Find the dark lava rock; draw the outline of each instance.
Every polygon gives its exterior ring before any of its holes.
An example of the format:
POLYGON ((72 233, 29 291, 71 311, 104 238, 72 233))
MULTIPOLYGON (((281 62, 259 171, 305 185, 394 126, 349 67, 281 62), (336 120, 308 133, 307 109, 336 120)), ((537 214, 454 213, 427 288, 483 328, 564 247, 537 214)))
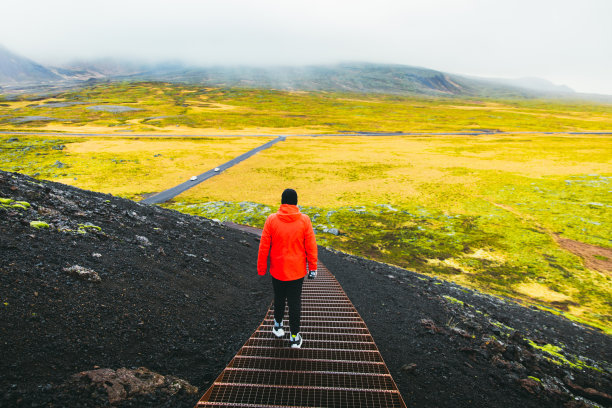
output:
POLYGON ((160 403, 171 400, 176 404, 178 398, 190 400, 199 395, 199 390, 184 380, 173 376, 163 376, 144 367, 136 369, 121 368, 116 370, 108 369, 96 369, 88 371, 84 371, 74 375, 58 388, 65 390, 65 393, 54 402, 69 402, 75 395, 88 396, 96 396, 98 405, 105 406, 109 404, 116 406, 122 404, 136 402, 143 397, 155 400, 160 403))
POLYGON ((550 313, 524 307, 512 301, 491 296, 413 272, 328 249, 319 249, 320 259, 336 277, 366 323, 408 407, 532 407, 593 406, 597 403, 606 405, 605 398, 612 386, 612 375, 605 370, 612 358, 612 338, 592 328, 580 325, 550 313), (546 352, 531 347, 528 339, 539 339, 542 344, 562 345, 565 352, 586 361, 591 359, 597 362, 598 370, 554 363, 546 352), (571 383, 583 388, 564 386, 559 379, 569 374, 576 380, 571 383))
MULTIPOLYGON (((0 171, 0 197, 29 202, 30 208, 0 208, 0 390, 0 407, 41 406, 98 406, 99 401, 68 380, 76 373, 91 370, 95 365, 115 370, 125 367, 146 367, 150 370, 183 379, 204 391, 227 364, 261 321, 272 299, 270 278, 256 275, 257 243, 252 235, 229 229, 211 221, 103 194, 90 192, 55 183, 39 181, 22 175, 0 171), (80 279, 76 266, 82 271, 95 271, 100 278, 99 282, 80 279), (32 220, 45 221, 51 228, 37 230, 29 225, 32 220)), ((181 394, 180 398, 171 396, 163 397, 169 407, 193 407, 200 395, 181 394)), ((164 406, 159 398, 139 396, 132 406, 164 406)))

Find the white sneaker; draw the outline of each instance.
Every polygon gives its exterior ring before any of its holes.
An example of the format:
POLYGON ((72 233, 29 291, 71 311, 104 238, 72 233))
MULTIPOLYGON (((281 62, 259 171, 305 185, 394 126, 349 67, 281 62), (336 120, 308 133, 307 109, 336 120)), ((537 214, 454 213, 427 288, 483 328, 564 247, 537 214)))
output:
POLYGON ((285 334, 282 323, 278 323, 275 321, 274 320, 274 325, 272 329, 273 334, 277 337, 283 337, 285 334))
POLYGON ((296 335, 291 334, 290 340, 291 348, 300 348, 302 344, 303 340, 301 334, 299 333, 296 335))

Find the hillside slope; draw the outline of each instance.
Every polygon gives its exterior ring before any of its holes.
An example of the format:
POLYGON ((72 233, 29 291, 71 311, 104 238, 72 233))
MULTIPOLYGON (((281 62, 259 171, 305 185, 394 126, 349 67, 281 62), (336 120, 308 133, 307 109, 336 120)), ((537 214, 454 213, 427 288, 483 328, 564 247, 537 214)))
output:
POLYGON ((76 61, 61 68, 41 65, 8 50, 0 45, 0 85, 7 94, 50 92, 98 81, 155 81, 200 84, 228 87, 306 91, 324 91, 409 95, 514 98, 551 97, 591 98, 591 96, 577 94, 567 87, 557 86, 545 80, 531 78, 518 80, 502 79, 486 79, 456 75, 430 69, 405 65, 355 62, 325 65, 256 67, 252 66, 211 66, 207 67, 189 66, 174 62, 150 64, 122 61, 108 58, 88 61, 76 61))
POLYGON ((426 68, 395 64, 383 64, 355 62, 329 65, 261 67, 241 66, 191 67, 172 64, 143 68, 142 72, 115 77, 125 80, 182 82, 194 84, 203 83, 215 86, 298 91, 323 91, 379 94, 475 97, 520 98, 547 97, 580 97, 569 89, 552 85, 545 89, 531 87, 528 82, 474 78, 447 73, 426 68))
POLYGON ((473 93, 473 89, 463 83, 461 78, 441 72, 428 69, 401 65, 358 63, 343 63, 345 64, 315 66, 258 68, 254 67, 218 67, 183 69, 160 71, 152 70, 134 77, 141 79, 150 79, 180 81, 195 83, 209 83, 217 86, 312 91, 331 91, 369 93, 402 94, 457 95, 467 95, 473 93))
MULTIPOLYGON (((191 407, 260 322, 272 298, 269 277, 259 278, 255 272, 257 238, 205 219, 50 182, 39 181, 16 173, 0 172, 0 331, 3 344, 0 353, 0 406, 92 407, 108 405, 111 400, 115 406, 191 407)), ((612 405, 611 337, 552 315, 394 267, 320 248, 320 257, 339 280, 367 324, 409 407, 450 407, 580 407, 612 405)))
MULTIPOLYGON (((0 368, 0 389, 9 390, 0 397, 0 406, 28 406, 32 403, 57 406, 97 406, 100 402, 87 391, 82 396, 77 385, 68 386, 68 393, 62 384, 74 374, 97 367, 117 369, 144 366, 164 375, 171 374, 200 387, 212 382, 260 321, 271 300, 267 294, 268 282, 258 278, 251 261, 256 252, 256 240, 241 233, 227 230, 209 221, 105 195, 0 172, 0 196, 27 201, 26 209, 9 205, 0 208, 0 277, 2 290, 0 368), (99 283, 80 277, 68 271, 78 265, 99 273, 99 283), (51 227, 36 229, 30 226, 31 220, 48 222, 51 227), (72 401, 84 398, 82 405, 73 405, 72 401)), ((138 406, 192 406, 198 396, 180 392, 175 396, 163 394, 156 398, 136 396, 138 406)))
POLYGON ((536 78, 518 79, 490 79, 457 75, 426 68, 397 64, 389 64, 358 62, 352 62, 324 65, 258 67, 254 66, 226 66, 192 67, 176 63, 159 64, 154 66, 137 65, 115 61, 112 71, 108 70, 108 65, 105 61, 69 65, 70 70, 82 70, 84 66, 91 72, 105 73, 108 78, 143 81, 156 81, 197 84, 208 84, 213 86, 298 91, 323 91, 383 94, 475 97, 520 98, 548 97, 553 98, 566 97, 573 98, 582 96, 566 86, 558 86, 548 81, 536 78))

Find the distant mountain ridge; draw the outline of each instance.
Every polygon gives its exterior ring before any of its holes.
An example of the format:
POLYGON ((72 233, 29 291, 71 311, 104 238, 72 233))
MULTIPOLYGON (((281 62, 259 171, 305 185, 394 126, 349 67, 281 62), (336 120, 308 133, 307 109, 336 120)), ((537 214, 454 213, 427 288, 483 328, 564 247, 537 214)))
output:
MULTIPOLYGON (((154 80, 195 84, 204 83, 215 86, 273 89, 296 91, 337 91, 367 93, 400 94, 421 94, 435 96, 457 96, 476 97, 480 96, 501 97, 534 97, 568 95, 575 94, 570 88, 557 86, 545 80, 536 78, 531 82, 539 84, 539 89, 530 88, 529 82, 498 81, 479 78, 471 78, 425 68, 394 64, 382 64, 359 62, 351 62, 328 65, 262 67, 238 66, 191 67, 178 64, 167 64, 152 66, 140 66, 140 72, 132 64, 130 74, 127 70, 114 76, 115 79, 132 80, 154 80)), ((95 65, 91 65, 91 70, 102 71, 95 65)))
POLYGON ((488 79, 456 75, 430 69, 404 65, 355 62, 328 65, 263 67, 235 66, 193 67, 175 63, 151 65, 131 63, 110 59, 76 62, 64 67, 45 66, 18 55, 0 46, 0 89, 6 93, 33 92, 39 87, 77 86, 87 82, 122 80, 164 81, 227 87, 241 87, 301 91, 334 91, 407 95, 414 94, 437 96, 528 98, 537 97, 566 97, 579 95, 566 86, 559 86, 540 78, 508 79, 488 79))
POLYGON ((33 61, 13 53, 7 49, 0 45, 0 84, 13 84, 36 81, 42 82, 55 81, 63 79, 48 68, 33 61))
POLYGON ((566 85, 557 85, 552 82, 545 79, 533 77, 513 78, 514 79, 506 78, 480 78, 474 77, 475 80, 505 85, 518 88, 547 93, 564 93, 568 94, 575 93, 575 91, 566 85))
POLYGON ((192 83, 209 83, 217 86, 266 88, 286 90, 325 91, 340 91, 370 93, 400 93, 450 94, 457 95, 465 93, 470 90, 456 78, 441 72, 408 66, 361 63, 341 63, 343 64, 294 67, 238 67, 222 66, 218 67, 155 69, 134 75, 135 78, 167 80, 192 83))

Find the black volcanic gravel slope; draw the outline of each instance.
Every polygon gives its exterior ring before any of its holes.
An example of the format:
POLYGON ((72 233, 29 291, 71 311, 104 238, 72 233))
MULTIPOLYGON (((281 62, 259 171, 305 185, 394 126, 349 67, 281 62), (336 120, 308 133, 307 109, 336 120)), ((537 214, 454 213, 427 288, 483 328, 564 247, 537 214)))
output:
POLYGON ((449 283, 392 266, 326 249, 319 252, 321 260, 334 274, 366 323, 408 406, 419 407, 557 407, 612 406, 612 338, 592 328, 579 325, 561 317, 449 283), (551 344, 562 346, 566 356, 577 355, 582 362, 598 369, 578 368, 550 361, 554 356, 531 346, 528 339, 540 345, 551 344))
MULTIPOLYGON (((22 175, 0 172, 0 197, 27 202, 30 208, 0 207, 0 317, 1 321, 0 390, 6 390, 0 399, 0 406, 35 406, 56 403, 52 406, 75 406, 68 396, 57 395, 54 389, 73 374, 95 368, 146 367, 163 375, 172 374, 204 389, 212 382, 258 325, 271 301, 269 278, 258 278, 254 263, 258 243, 252 235, 226 228, 208 220, 54 183, 41 182, 22 175), (63 270, 75 265, 91 269, 99 274, 101 282, 84 281, 63 270), (51 227, 36 229, 30 226, 30 221, 46 221, 51 227)), ((168 406, 193 406, 198 397, 190 396, 168 406)), ((163 401, 153 400, 149 406, 162 405, 163 401)))
MULTIPOLYGON (((257 237, 207 220, 98 193, 90 192, 55 183, 39 181, 19 174, 0 172, 0 201, 0 213, 0 407, 86 407, 109 406, 108 389, 73 375, 85 370, 147 367, 136 371, 150 377, 148 369, 166 376, 173 385, 175 376, 201 388, 197 394, 170 387, 147 393, 133 393, 111 405, 121 407, 191 407, 259 324, 272 298, 269 277, 259 278, 255 270, 257 237), (76 265, 98 273, 99 283, 75 275, 76 265), (50 227, 35 229, 30 221, 45 221, 50 227)), ((320 248, 321 261, 334 273, 367 324, 409 407, 567 407, 612 406, 612 338, 595 330, 546 313, 391 266, 320 248), (542 346, 548 343, 562 346, 566 358, 597 369, 579 368, 550 361, 560 359, 531 346, 526 338, 542 346)))

